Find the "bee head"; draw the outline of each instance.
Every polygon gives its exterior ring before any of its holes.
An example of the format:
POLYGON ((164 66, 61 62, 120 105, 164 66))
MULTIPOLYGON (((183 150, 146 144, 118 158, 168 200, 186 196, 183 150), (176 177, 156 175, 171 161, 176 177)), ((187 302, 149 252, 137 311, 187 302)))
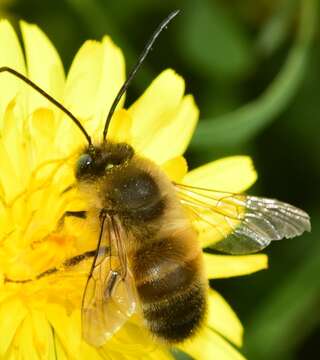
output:
POLYGON ((131 146, 125 143, 120 143, 116 144, 107 142, 100 146, 89 147, 81 154, 77 162, 75 172, 77 180, 93 180, 97 178, 105 176, 113 172, 122 165, 128 162, 133 156, 134 152, 131 146))

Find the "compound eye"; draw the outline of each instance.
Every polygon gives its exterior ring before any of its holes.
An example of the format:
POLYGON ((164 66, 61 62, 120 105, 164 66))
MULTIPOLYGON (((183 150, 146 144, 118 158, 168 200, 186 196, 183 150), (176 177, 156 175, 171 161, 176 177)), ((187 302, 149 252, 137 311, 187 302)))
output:
POLYGON ((93 162, 93 158, 88 154, 82 154, 77 161, 76 172, 77 177, 79 177, 85 173, 87 169, 89 169, 91 166, 93 162))

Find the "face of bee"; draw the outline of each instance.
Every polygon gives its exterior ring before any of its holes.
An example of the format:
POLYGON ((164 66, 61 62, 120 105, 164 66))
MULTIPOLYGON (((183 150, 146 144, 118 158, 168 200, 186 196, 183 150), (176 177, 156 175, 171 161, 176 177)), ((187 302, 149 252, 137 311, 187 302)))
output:
POLYGON ((102 144, 101 146, 86 149, 83 153, 79 158, 77 162, 75 171, 77 180, 81 182, 82 181, 93 181, 112 173, 118 168, 123 165, 128 163, 132 157, 134 153, 132 147, 127 144, 122 143, 116 144, 111 143, 107 142, 102 144))

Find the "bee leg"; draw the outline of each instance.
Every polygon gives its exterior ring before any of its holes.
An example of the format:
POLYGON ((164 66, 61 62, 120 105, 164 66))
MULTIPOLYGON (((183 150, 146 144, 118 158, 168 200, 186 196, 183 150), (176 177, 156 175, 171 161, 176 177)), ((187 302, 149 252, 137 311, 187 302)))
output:
POLYGON ((79 218, 84 219, 87 217, 87 212, 85 211, 67 211, 67 213, 66 211, 62 217, 63 220, 66 217, 70 216, 79 218))
POLYGON ((64 194, 70 191, 76 187, 73 185, 72 185, 67 187, 60 193, 63 194, 64 194))
POLYGON ((57 228, 59 229, 62 227, 63 227, 65 220, 66 217, 75 217, 79 219, 86 219, 87 215, 87 212, 85 211, 66 211, 59 220, 57 228))

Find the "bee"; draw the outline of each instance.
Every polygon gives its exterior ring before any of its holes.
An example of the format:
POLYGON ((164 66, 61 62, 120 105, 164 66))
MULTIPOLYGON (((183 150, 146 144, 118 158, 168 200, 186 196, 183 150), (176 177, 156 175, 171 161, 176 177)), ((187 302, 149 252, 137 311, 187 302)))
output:
MULTIPOLYGON (((297 236, 310 229, 310 219, 306 212, 279 200, 230 193, 172 182, 162 170, 150 160, 139 155, 130 144, 112 142, 107 138, 109 125, 117 105, 134 77, 158 36, 179 11, 174 11, 162 22, 153 34, 115 99, 108 114, 103 133, 103 141, 93 145, 91 138, 79 121, 71 112, 26 77, 12 68, 2 67, 0 71, 10 73, 28 84, 67 114, 84 135, 89 144, 82 150, 75 167, 76 186, 88 204, 88 208, 80 212, 71 212, 65 215, 82 217, 98 231, 97 249, 89 254, 93 259, 82 300, 82 331, 84 339, 91 345, 98 347, 119 330, 134 313, 141 313, 146 327, 155 338, 170 344, 180 343, 194 335, 204 322, 206 311, 208 282, 204 274, 202 252, 198 237, 200 233, 219 233, 222 239, 212 245, 212 249, 231 254, 248 254, 262 250, 272 241, 297 236)), ((79 256, 66 262, 76 264, 86 256, 79 256)))

